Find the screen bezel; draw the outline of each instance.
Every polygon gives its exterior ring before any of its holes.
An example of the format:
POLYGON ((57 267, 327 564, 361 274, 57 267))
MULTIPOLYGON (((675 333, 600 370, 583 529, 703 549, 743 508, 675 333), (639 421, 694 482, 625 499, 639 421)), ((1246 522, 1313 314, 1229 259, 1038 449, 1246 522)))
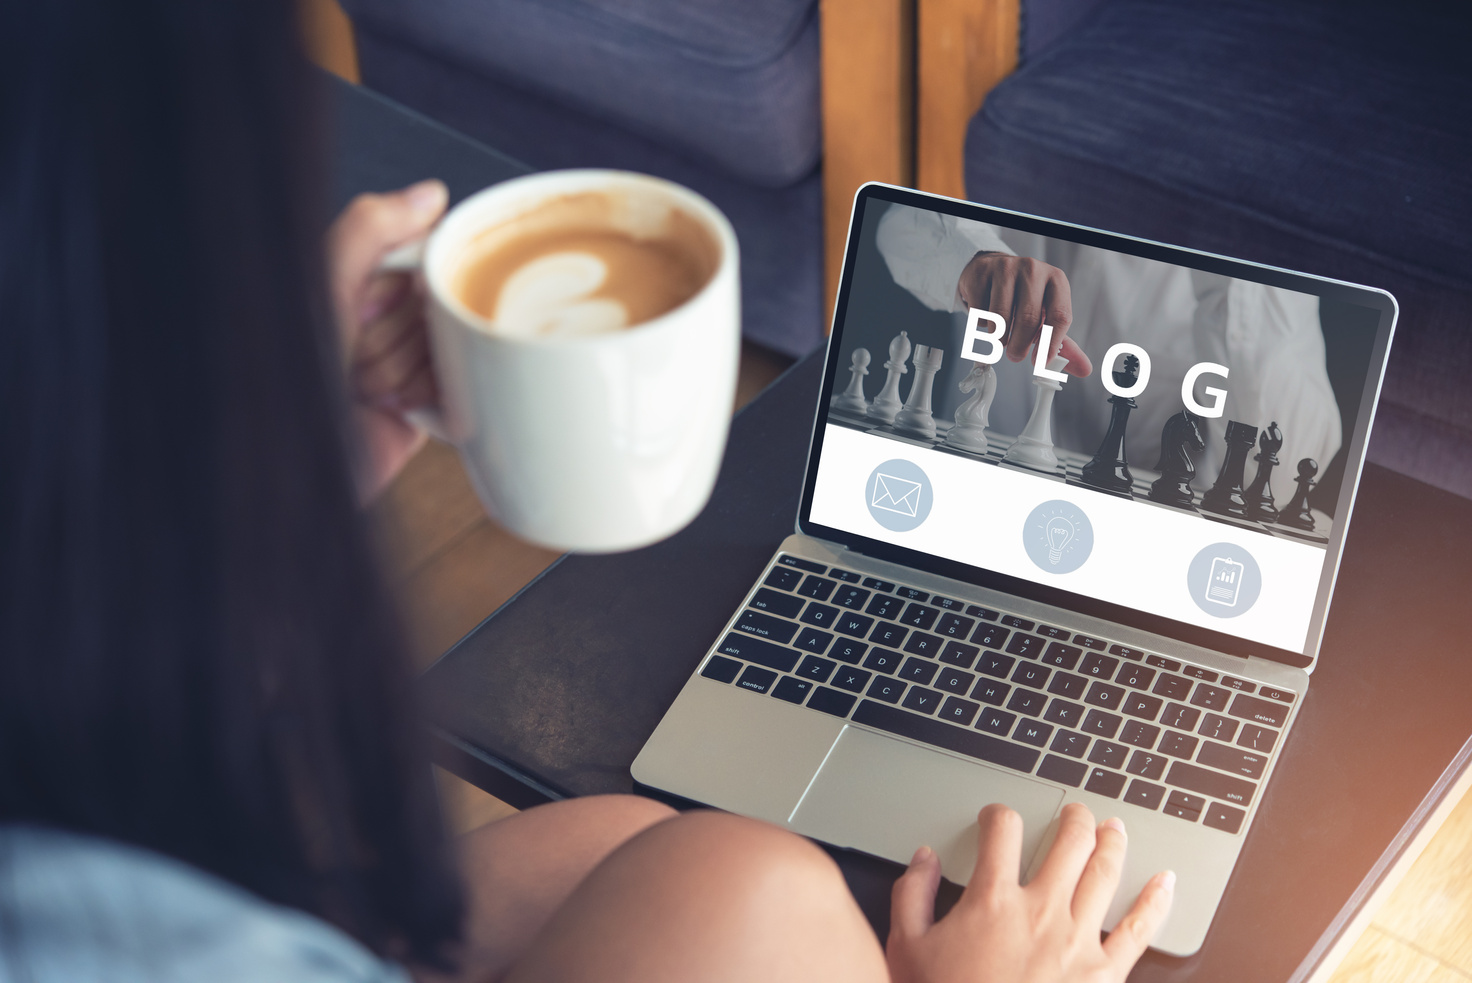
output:
POLYGON ((1320 649, 1330 599, 1337 576, 1398 311, 1397 301, 1387 291, 1212 254, 884 184, 868 183, 858 189, 854 201, 814 424, 797 523, 799 533, 836 543, 859 553, 1076 612, 1239 657, 1259 657, 1312 671, 1320 649), (975 566, 894 545, 811 521, 811 508, 824 437, 827 411, 839 369, 839 352, 865 211, 874 202, 897 203, 1200 270, 1352 303, 1380 312, 1358 415, 1348 436, 1345 473, 1303 652, 1287 650, 975 566))

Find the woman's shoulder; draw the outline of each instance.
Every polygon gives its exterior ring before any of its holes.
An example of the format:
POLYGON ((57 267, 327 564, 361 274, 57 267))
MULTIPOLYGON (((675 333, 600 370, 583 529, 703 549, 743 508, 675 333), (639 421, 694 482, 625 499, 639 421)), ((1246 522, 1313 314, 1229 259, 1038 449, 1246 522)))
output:
POLYGON ((179 861, 148 850, 98 838, 38 827, 0 826, 0 982, 13 978, 45 983, 56 981, 217 981, 227 983, 266 980, 301 983, 408 983, 404 970, 382 960, 345 933, 306 913, 272 904, 236 886, 179 861))

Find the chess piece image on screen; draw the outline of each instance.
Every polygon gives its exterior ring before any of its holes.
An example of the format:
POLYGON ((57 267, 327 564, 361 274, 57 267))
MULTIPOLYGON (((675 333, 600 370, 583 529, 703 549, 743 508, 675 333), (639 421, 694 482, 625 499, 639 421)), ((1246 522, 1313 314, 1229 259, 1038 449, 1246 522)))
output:
POLYGON ((1221 514, 1244 519, 1248 518, 1248 510, 1243 488, 1243 483, 1247 454, 1256 440, 1258 432, 1256 427, 1236 421, 1229 421, 1226 430, 1227 451, 1219 474, 1213 487, 1203 495, 1201 508, 1221 514))
POLYGON ((1314 479, 1318 471, 1318 463, 1309 457, 1300 460, 1297 467, 1296 490, 1290 502, 1280 515, 1279 523, 1293 528, 1310 531, 1314 530, 1316 525, 1314 516, 1308 500, 1310 492, 1316 483, 1314 479))
MULTIPOLYGON (((1109 424, 1105 436, 1093 458, 1082 468, 1081 478, 1084 483, 1107 491, 1129 495, 1132 491, 1133 479, 1126 460, 1125 436, 1130 412, 1139 406, 1132 397, 1113 395, 1108 400, 1112 407, 1109 424)), ((1120 362, 1120 367, 1112 372, 1113 382, 1122 389, 1132 388, 1139 379, 1140 359, 1132 354, 1125 354, 1120 362)))
POLYGON ((863 390, 863 377, 869 374, 868 366, 871 360, 871 353, 865 348, 859 347, 851 353, 850 380, 845 390, 831 399, 829 408, 860 416, 865 415, 869 405, 863 390))
POLYGON ((902 404, 898 394, 900 377, 908 372, 906 363, 911 351, 911 344, 905 331, 901 331, 889 344, 889 358, 884 364, 888 374, 883 386, 868 408, 867 415, 871 418, 887 424, 892 423, 902 404))
POLYGON ((932 413, 932 402, 934 378, 941 367, 944 354, 942 350, 923 345, 915 345, 912 361, 916 373, 906 402, 895 415, 892 424, 895 432, 917 437, 932 438, 936 437, 936 428, 932 413))
POLYGON ((1190 454, 1202 452, 1206 446, 1200 429, 1201 418, 1184 409, 1179 413, 1169 418, 1162 430, 1160 456, 1156 469, 1161 475, 1151 486, 1147 497, 1152 501, 1195 511, 1195 497, 1191 485, 1196 471, 1190 454))
POLYGON ((1258 469, 1253 481, 1244 494, 1251 519, 1268 523, 1277 521, 1279 513, 1275 507, 1270 482, 1272 469, 1280 463, 1276 455, 1283 445, 1283 436, 1275 420, 1259 436, 1259 453, 1254 457, 1258 464, 1258 469))
POLYGON ((991 403, 995 395, 997 383, 996 373, 991 365, 973 361, 971 371, 958 385, 959 391, 973 394, 957 408, 953 425, 944 442, 946 446, 984 453, 989 449, 985 431, 989 424, 989 414, 991 403))
MULTIPOLYGON (((1033 380, 1036 390, 1031 415, 1021 434, 1004 455, 1004 461, 1041 471, 1056 472, 1062 470, 1053 449, 1052 426, 1052 409, 1054 397, 1061 389, 1061 382, 1035 375, 1033 380)), ((1061 372, 1069 360, 1061 356, 1054 356, 1046 367, 1053 372, 1061 372)))

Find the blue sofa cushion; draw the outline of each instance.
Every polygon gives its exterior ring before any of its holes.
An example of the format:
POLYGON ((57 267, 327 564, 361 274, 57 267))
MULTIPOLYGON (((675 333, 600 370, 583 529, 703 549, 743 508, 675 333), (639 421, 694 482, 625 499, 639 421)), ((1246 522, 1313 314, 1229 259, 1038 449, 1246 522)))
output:
POLYGON ((376 0, 346 0, 357 29, 405 42, 460 66, 624 126, 750 183, 771 187, 790 185, 813 172, 821 150, 817 0, 376 0))

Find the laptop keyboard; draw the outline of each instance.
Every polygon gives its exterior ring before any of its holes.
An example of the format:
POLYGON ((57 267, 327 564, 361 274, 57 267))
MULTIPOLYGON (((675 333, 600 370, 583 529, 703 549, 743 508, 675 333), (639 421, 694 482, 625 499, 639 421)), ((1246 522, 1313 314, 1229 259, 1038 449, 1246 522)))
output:
POLYGON ((1099 638, 784 554, 779 557, 735 624, 699 671, 702 676, 1067 786, 1085 790, 1231 833, 1239 832, 1296 695, 1099 638))

